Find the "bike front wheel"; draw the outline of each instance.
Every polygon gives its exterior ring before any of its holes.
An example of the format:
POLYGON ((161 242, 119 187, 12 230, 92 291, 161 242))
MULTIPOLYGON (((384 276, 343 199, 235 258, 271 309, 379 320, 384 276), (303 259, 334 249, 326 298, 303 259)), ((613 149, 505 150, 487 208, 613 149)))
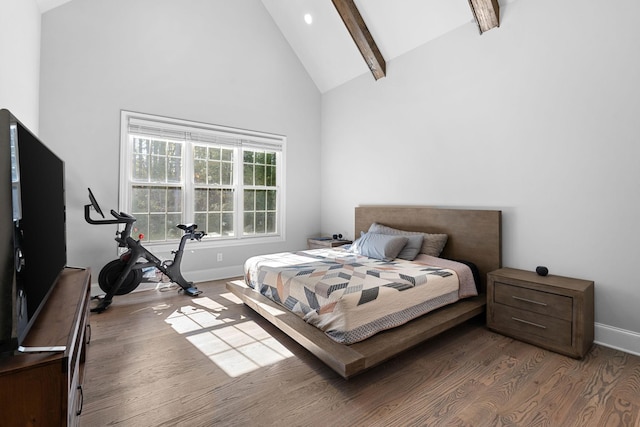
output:
MULTIPOLYGON (((105 265, 100 272, 98 277, 99 287, 106 293, 110 293, 116 283, 126 268, 127 263, 126 263, 118 259, 110 262, 105 265)), ((119 288, 115 290, 114 295, 123 295, 131 292, 138 287, 142 280, 143 276, 142 270, 135 269, 130 271, 119 288)))

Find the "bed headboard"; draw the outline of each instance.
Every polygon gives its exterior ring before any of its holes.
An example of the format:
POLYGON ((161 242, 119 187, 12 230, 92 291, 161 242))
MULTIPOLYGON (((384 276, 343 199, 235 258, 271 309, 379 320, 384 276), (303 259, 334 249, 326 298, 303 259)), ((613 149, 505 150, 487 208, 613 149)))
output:
POLYGON ((428 233, 443 233, 448 235, 447 243, 440 257, 446 258, 471 261, 478 267, 481 279, 481 293, 486 290, 487 273, 502 267, 501 236, 501 211, 491 210, 443 209, 431 207, 396 206, 360 206, 355 208, 355 238, 359 237, 362 230, 366 232, 372 223, 377 222, 395 228, 410 231, 420 231, 428 233))

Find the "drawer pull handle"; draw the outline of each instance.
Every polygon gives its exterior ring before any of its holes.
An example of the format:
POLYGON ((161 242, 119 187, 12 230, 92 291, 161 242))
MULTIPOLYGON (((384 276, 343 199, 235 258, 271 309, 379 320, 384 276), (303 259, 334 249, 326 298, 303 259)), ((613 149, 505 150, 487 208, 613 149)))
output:
POLYGON ((514 317, 512 317, 512 320, 527 324, 533 326, 543 329, 546 329, 546 326, 542 325, 532 322, 521 319, 514 317))
POLYGON ((79 390, 78 406, 79 406, 76 412, 76 416, 77 416, 81 415, 83 407, 84 400, 83 389, 81 385, 78 385, 77 388, 78 392, 79 390))
POLYGON ((535 304, 543 306, 547 306, 547 304, 542 302, 532 300, 516 296, 512 296, 512 298, 517 300, 535 304))

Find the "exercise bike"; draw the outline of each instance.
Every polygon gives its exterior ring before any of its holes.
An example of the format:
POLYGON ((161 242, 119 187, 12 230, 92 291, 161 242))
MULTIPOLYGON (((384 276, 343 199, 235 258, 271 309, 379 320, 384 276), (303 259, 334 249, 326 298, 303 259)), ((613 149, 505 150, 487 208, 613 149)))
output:
POLYGON ((91 207, 104 218, 106 218, 89 187, 89 198, 91 203, 84 206, 85 220, 90 224, 98 225, 115 224, 124 224, 124 229, 116 232, 115 240, 119 247, 127 249, 119 258, 108 263, 101 269, 98 279, 100 288, 105 292, 104 297, 98 297, 99 303, 90 311, 100 313, 107 309, 115 295, 123 295, 131 292, 138 287, 143 278, 143 269, 154 267, 164 274, 173 282, 180 286, 179 291, 183 291, 187 296, 196 296, 202 293, 192 282, 188 282, 182 275, 180 267, 184 249, 187 240, 201 240, 207 233, 197 230, 197 224, 178 224, 178 228, 184 231, 177 250, 172 252, 174 259, 162 261, 145 248, 140 241, 144 237, 140 235, 138 241, 131 237, 133 225, 136 221, 135 217, 126 213, 111 210, 111 214, 115 219, 101 219, 95 220, 91 218, 91 207))

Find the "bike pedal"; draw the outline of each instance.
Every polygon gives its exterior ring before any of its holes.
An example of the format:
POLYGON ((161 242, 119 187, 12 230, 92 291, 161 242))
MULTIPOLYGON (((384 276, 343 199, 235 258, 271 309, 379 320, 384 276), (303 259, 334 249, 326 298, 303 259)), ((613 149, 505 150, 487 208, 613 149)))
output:
POLYGON ((202 293, 202 291, 194 287, 189 287, 191 288, 185 288, 183 289, 186 294, 190 296, 196 296, 202 293))
POLYGON ((111 303, 111 300, 105 300, 104 298, 98 297, 92 297, 92 299, 96 299, 100 301, 99 302, 95 307, 90 308, 90 312, 99 314, 103 312, 108 308, 111 303))

